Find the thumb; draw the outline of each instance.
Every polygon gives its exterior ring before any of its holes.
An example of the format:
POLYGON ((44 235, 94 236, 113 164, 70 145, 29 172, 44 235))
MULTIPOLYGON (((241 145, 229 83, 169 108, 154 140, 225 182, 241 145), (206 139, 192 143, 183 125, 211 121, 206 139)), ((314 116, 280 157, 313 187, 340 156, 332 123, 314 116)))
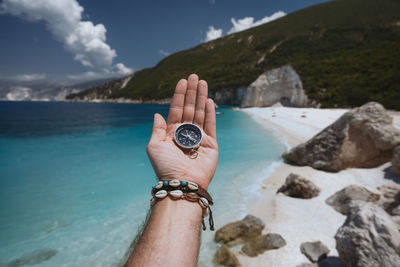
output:
POLYGON ((160 114, 156 113, 154 115, 154 119, 152 133, 150 141, 161 141, 165 140, 166 136, 166 131, 167 127, 166 123, 164 119, 160 114))

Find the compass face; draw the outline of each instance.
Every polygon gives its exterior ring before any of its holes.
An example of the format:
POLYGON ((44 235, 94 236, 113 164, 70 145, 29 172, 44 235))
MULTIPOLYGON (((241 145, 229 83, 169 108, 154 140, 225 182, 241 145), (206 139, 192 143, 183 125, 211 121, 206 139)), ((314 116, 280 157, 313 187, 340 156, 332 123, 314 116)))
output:
POLYGON ((189 123, 184 123, 177 127, 175 131, 174 138, 176 143, 181 147, 189 149, 197 147, 201 143, 202 137, 202 132, 200 128, 197 125, 189 123))

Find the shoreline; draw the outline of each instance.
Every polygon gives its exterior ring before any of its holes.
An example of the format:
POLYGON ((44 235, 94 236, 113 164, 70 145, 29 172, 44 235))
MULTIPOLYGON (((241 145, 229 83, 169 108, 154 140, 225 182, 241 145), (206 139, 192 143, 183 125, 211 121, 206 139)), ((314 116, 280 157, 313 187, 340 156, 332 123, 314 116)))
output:
MULTIPOLYGON (((325 200, 334 193, 349 185, 354 184, 376 191, 376 187, 385 184, 395 183, 391 180, 385 178, 385 169, 389 167, 389 162, 375 168, 365 169, 358 169, 354 168, 343 170, 337 173, 330 173, 314 169, 307 166, 295 166, 287 164, 282 160, 270 175, 264 178, 261 186, 257 191, 261 194, 261 198, 255 203, 247 205, 247 214, 252 214, 263 220, 266 226, 262 233, 278 233, 286 240, 287 245, 277 250, 269 250, 256 257, 248 257, 239 253, 238 258, 243 266, 293 266, 310 262, 300 251, 300 244, 309 241, 322 241, 330 250, 329 257, 337 257, 336 244, 334 237, 338 228, 342 225, 347 217, 337 212, 330 206, 325 204, 325 200), (321 190, 320 196, 312 199, 303 199, 291 198, 281 194, 275 194, 279 187, 283 184, 290 173, 296 173, 314 182, 321 190)), ((306 141, 329 125, 349 109, 325 109, 303 108, 270 107, 268 108, 256 108, 240 109, 255 121, 271 131, 281 140, 288 145, 288 149, 306 141)), ((390 112, 396 128, 400 128, 400 112, 390 112)))

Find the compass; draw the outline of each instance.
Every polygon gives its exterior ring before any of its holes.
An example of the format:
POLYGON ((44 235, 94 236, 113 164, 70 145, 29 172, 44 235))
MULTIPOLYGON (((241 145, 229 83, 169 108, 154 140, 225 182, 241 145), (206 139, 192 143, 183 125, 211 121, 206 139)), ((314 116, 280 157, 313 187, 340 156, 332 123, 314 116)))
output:
POLYGON ((197 125, 190 123, 183 123, 178 126, 175 131, 174 135, 174 139, 177 145, 184 149, 193 149, 197 148, 200 144, 202 140, 203 135, 202 131, 197 125))

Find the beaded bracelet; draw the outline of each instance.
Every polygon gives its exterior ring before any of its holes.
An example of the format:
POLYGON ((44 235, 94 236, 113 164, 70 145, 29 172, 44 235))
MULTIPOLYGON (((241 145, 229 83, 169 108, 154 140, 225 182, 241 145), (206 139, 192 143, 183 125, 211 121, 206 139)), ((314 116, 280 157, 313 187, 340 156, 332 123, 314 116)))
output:
POLYGON ((211 210, 209 206, 214 204, 212 198, 207 191, 195 183, 188 181, 181 181, 177 179, 173 180, 162 180, 156 183, 156 185, 152 187, 152 198, 150 202, 153 207, 157 200, 161 200, 168 196, 169 196, 176 200, 179 199, 186 199, 186 200, 199 203, 203 210, 203 214, 202 224, 203 230, 207 230, 204 221, 205 217, 209 216, 209 222, 210 230, 214 231, 214 224, 211 210))

